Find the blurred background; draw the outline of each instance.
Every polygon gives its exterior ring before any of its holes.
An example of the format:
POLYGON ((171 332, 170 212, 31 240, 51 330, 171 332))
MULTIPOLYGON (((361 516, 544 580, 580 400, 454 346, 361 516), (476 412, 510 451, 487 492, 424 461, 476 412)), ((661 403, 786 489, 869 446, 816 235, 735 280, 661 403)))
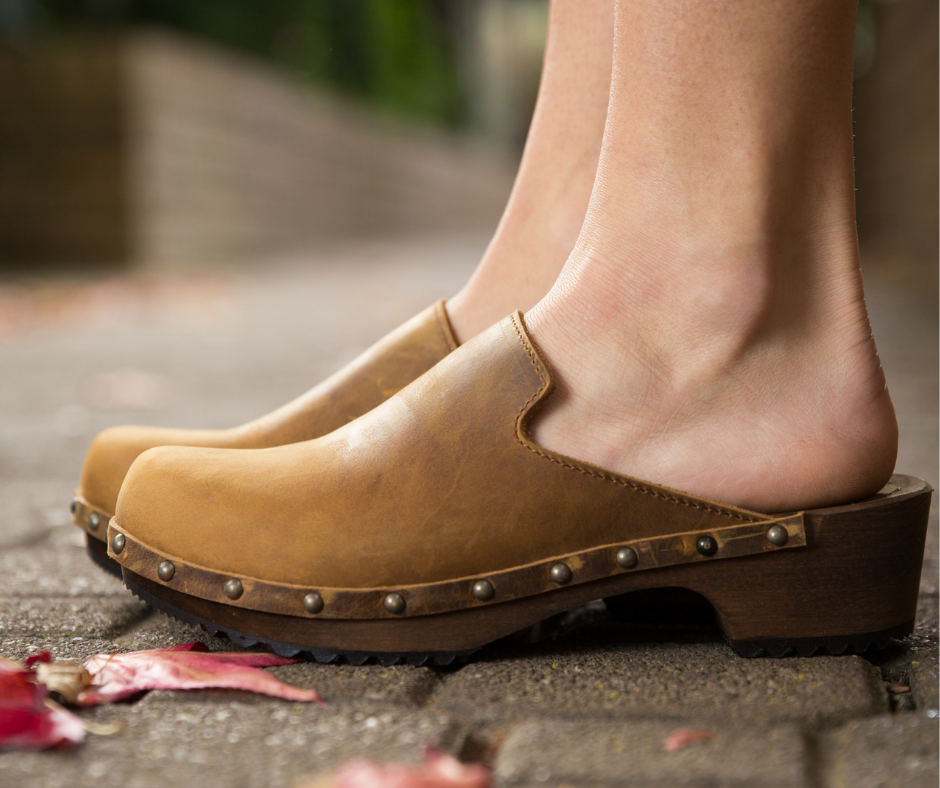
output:
POLYGON ((337 240, 491 230, 504 202, 535 100, 547 17, 544 0, 273 0, 264 4, 243 0, 0 0, 0 261, 8 264, 184 264, 226 261, 337 240))
MULTIPOLYGON (((0 0, 0 265, 8 270, 39 272, 43 266, 133 266, 217 264, 336 241, 489 231, 499 215, 534 105, 547 20, 547 0, 199 0, 0 0)), ((937 259, 937 3, 933 0, 862 0, 858 15, 856 101, 859 225, 864 244, 878 256, 935 271, 937 259)))
MULTIPOLYGON (((454 294, 478 261, 508 195, 536 96, 547 20, 546 0, 0 0, 0 544, 4 526, 58 527, 90 438, 109 423, 138 421, 186 426, 231 426, 280 405, 350 359, 382 334, 438 297, 454 294)), ((937 483, 938 7, 936 0, 862 0, 857 24, 855 102, 858 217, 869 303, 879 345, 902 423, 902 469, 937 483)))

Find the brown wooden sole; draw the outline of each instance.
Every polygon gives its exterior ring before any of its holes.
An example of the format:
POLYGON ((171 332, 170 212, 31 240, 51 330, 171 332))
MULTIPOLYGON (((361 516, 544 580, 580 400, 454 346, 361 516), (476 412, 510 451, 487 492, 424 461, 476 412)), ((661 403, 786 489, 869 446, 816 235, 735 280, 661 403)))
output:
POLYGON ((708 601, 729 644, 743 656, 855 652, 911 633, 918 595, 931 491, 925 481, 897 474, 888 489, 866 502, 805 512, 807 544, 799 549, 622 574, 488 606, 396 619, 320 619, 276 614, 223 604, 183 593, 124 569, 124 583, 143 600, 175 617, 245 645, 265 644, 279 653, 331 661, 341 656, 356 663, 372 657, 383 663, 432 661, 443 665, 486 644, 598 598, 610 598, 612 607, 630 610, 630 593, 659 589, 685 589, 708 601))
POLYGON ((103 511, 94 507, 77 492, 71 500, 69 509, 73 523, 86 534, 86 551, 93 562, 108 573, 116 577, 121 578, 121 565, 108 556, 106 539, 108 523, 111 519, 110 515, 103 511))

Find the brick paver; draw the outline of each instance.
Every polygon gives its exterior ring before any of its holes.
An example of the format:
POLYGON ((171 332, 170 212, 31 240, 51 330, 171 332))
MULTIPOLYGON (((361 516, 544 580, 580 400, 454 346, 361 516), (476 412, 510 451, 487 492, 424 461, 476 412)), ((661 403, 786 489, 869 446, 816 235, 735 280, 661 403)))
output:
POLYGON ((21 753, 0 755, 0 775, 5 786, 28 788, 87 788, 111 785, 127 788, 164 788, 168 786, 223 786, 234 788, 265 786, 289 786, 304 775, 334 767, 351 758, 368 757, 380 760, 418 760, 424 743, 457 754, 466 735, 462 726, 441 715, 416 712, 388 711, 376 714, 277 701, 233 699, 228 692, 215 697, 207 691, 182 703, 155 692, 135 706, 115 706, 97 709, 90 716, 98 722, 120 721, 124 728, 112 737, 92 736, 76 753, 21 753))
POLYGON ((820 737, 818 744, 820 774, 826 788, 904 788, 937 785, 938 726, 936 718, 928 718, 921 714, 896 714, 855 721, 820 737))
POLYGON ((800 721, 808 725, 882 713, 888 710, 885 688, 879 670, 859 656, 776 659, 740 659, 723 643, 634 642, 623 646, 612 639, 603 647, 582 647, 575 632, 564 643, 524 648, 508 654, 496 647, 448 679, 434 700, 437 708, 489 720, 514 720, 547 716, 582 719, 655 717, 675 721, 800 721))
POLYGON ((761 727, 724 725, 708 729, 712 738, 671 752, 663 748, 667 738, 677 729, 675 724, 656 720, 641 722, 528 722, 511 732, 500 749, 495 771, 500 784, 505 786, 566 785, 636 785, 667 788, 710 785, 789 788, 806 784, 809 761, 807 743, 797 728, 790 726, 761 727))

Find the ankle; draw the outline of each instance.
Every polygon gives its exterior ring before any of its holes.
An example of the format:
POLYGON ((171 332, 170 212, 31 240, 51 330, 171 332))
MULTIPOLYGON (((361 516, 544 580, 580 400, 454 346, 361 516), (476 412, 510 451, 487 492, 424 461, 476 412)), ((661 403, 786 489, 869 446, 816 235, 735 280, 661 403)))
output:
POLYGON ((688 368, 691 363, 705 363, 724 373, 757 343, 805 346, 807 342, 845 346, 870 336, 862 293, 854 227, 840 226, 774 238, 768 233, 752 233, 739 239, 702 237, 684 243, 671 236, 661 243, 647 235, 622 233, 612 243, 609 232, 602 241, 582 240, 549 296, 526 316, 549 338, 558 335, 564 345, 590 346, 606 342, 607 350, 643 356, 660 368, 688 368))
POLYGON ((577 240, 587 199, 588 185, 583 199, 560 204, 542 206, 539 212, 521 209, 511 201, 496 233, 475 273, 459 292, 447 301, 448 314, 456 339, 462 344, 516 310, 529 311, 547 294, 556 281, 577 240))

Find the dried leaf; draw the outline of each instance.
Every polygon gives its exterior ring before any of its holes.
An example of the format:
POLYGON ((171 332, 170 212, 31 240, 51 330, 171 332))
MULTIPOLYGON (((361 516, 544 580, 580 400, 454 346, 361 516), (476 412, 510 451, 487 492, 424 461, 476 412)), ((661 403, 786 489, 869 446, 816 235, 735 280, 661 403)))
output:
POLYGON ((39 749, 79 743, 84 739, 85 730, 79 718, 69 712, 48 703, 47 691, 44 685, 38 682, 35 673, 14 662, 0 658, 0 748, 39 749))
POLYGON ((490 770, 482 764, 463 764, 450 756, 430 748, 426 751, 424 763, 418 765, 398 763, 380 764, 364 760, 351 761, 341 766, 330 775, 313 778, 311 782, 302 783, 300 788, 490 788, 490 770))
POLYGON ((110 655, 102 654, 91 657, 83 665, 91 676, 91 681, 77 696, 77 705, 87 706, 118 701, 148 690, 181 690, 215 688, 245 690, 293 701, 323 703, 315 691, 293 687, 258 668, 290 664, 296 661, 266 653, 248 652, 212 653, 200 642, 166 648, 110 655))
POLYGON ((694 744, 710 741, 715 737, 711 731, 699 729, 676 729, 669 734, 664 742, 663 749, 667 752, 674 752, 694 744))
POLYGON ((105 725, 86 723, 53 701, 49 693, 72 705, 87 706, 117 701, 153 689, 181 689, 226 688, 251 691, 295 701, 322 703, 316 692, 287 685, 259 668, 287 664, 297 661, 265 653, 212 653, 200 642, 167 648, 113 655, 101 653, 87 660, 84 666, 71 663, 53 663, 47 651, 28 658, 26 667, 0 657, 0 748, 42 749, 59 745, 81 743, 87 730, 106 736, 119 730, 120 723, 105 725))
POLYGON ((37 680, 46 686, 48 693, 52 696, 69 705, 74 705, 80 693, 91 681, 91 677, 87 670, 80 665, 73 663, 62 663, 40 662, 36 667, 37 680))

